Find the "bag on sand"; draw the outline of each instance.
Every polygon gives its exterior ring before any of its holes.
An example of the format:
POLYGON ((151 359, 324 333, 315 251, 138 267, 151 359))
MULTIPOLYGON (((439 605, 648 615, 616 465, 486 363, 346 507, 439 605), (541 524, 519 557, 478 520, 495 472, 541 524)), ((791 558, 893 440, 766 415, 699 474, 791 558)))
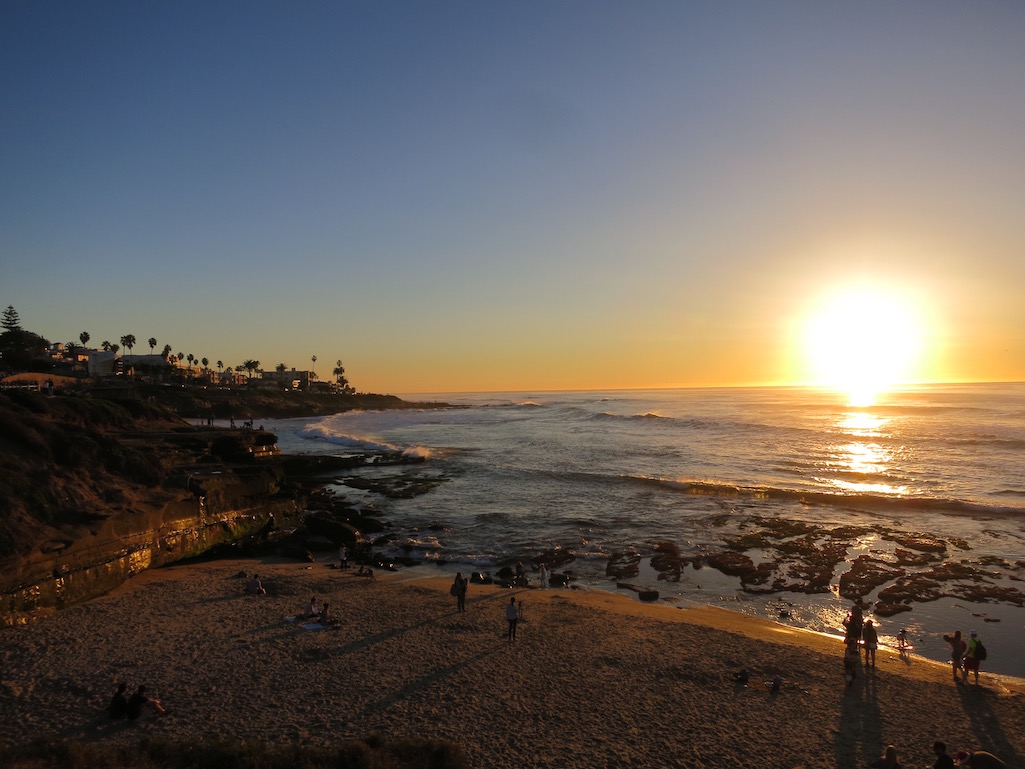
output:
POLYGON ((981 640, 977 640, 975 646, 974 657, 978 660, 982 661, 986 659, 988 655, 987 651, 981 640))

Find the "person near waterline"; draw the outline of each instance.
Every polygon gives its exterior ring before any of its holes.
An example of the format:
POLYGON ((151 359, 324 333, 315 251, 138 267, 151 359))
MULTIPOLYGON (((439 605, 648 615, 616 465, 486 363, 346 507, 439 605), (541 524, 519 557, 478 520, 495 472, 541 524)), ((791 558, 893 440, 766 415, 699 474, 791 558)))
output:
POLYGON ((979 680, 979 669, 981 658, 979 655, 979 649, 982 643, 976 630, 972 630, 966 647, 966 652, 963 663, 964 667, 964 680, 967 682, 969 671, 974 672, 974 683, 978 686, 979 680))
POLYGON ((871 619, 867 619, 864 624, 862 634, 862 638, 865 655, 865 666, 874 668, 876 652, 878 645, 878 635, 876 627, 871 619))
POLYGON ((943 635, 943 640, 947 642, 951 647, 951 661, 954 681, 959 684, 963 683, 962 679, 958 676, 963 666, 963 658, 968 645, 963 641, 960 630, 956 630, 953 635, 943 635))

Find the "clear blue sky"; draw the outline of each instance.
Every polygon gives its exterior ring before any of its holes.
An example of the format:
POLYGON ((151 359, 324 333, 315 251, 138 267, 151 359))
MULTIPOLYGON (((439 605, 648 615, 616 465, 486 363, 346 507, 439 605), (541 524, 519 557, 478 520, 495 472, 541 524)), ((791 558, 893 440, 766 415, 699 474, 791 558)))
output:
POLYGON ((306 369, 313 354, 322 375, 341 357, 356 388, 387 392, 781 383, 809 379, 797 352, 799 329, 829 292, 853 283, 886 290, 910 307, 927 337, 918 379, 1025 379, 1025 215, 1025 4, 1014 2, 613 2, 59 2, 4 0, 0 10, 0 306, 15 305, 25 327, 61 342, 88 330, 94 343, 128 334, 234 366, 247 357, 306 369))

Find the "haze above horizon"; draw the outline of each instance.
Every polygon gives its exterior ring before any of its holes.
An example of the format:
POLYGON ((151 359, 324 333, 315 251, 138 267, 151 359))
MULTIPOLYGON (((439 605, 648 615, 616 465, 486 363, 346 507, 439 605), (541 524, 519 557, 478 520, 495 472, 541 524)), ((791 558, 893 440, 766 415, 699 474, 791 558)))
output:
POLYGON ((234 366, 251 357, 264 364, 329 371, 338 358, 359 391, 418 393, 767 385, 829 385, 859 392, 910 382, 1025 381, 1025 229, 1019 209, 1025 182, 1025 5, 915 2, 897 4, 741 3, 241 3, 13 2, 0 5, 0 304, 16 306, 24 327, 56 341, 134 336, 234 366))

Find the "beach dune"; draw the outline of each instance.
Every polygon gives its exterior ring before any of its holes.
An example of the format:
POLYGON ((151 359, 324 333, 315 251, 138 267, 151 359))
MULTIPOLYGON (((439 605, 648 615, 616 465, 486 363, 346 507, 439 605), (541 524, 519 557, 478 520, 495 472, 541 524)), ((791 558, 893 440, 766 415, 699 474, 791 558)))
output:
POLYGON ((505 589, 471 584, 465 613, 457 613, 447 578, 410 580, 402 573, 367 579, 326 565, 236 560, 176 565, 142 574, 110 595, 0 636, 0 741, 21 742, 41 733, 88 741, 129 740, 156 734, 191 740, 252 740, 319 745, 373 734, 443 738, 460 744, 473 767, 864 767, 894 743, 905 766, 931 766, 933 740, 942 739, 952 748, 990 749, 1013 767, 1025 762, 1025 695, 1019 680, 982 675, 981 686, 954 686, 948 667, 882 649, 875 671, 862 671, 853 687, 845 688, 840 641, 721 611, 652 606, 601 591, 505 589), (103 711, 119 680, 133 688, 144 683, 168 710, 168 715, 128 725, 109 723, 103 711), (337 625, 307 631, 295 620, 313 597, 329 604, 337 625), (504 608, 511 594, 523 602, 516 642, 507 641, 504 608), (244 573, 258 572, 269 592, 265 597, 244 595, 244 573), (733 679, 741 668, 751 672, 746 688, 733 679), (775 692, 764 684, 779 674, 783 686, 775 692))

